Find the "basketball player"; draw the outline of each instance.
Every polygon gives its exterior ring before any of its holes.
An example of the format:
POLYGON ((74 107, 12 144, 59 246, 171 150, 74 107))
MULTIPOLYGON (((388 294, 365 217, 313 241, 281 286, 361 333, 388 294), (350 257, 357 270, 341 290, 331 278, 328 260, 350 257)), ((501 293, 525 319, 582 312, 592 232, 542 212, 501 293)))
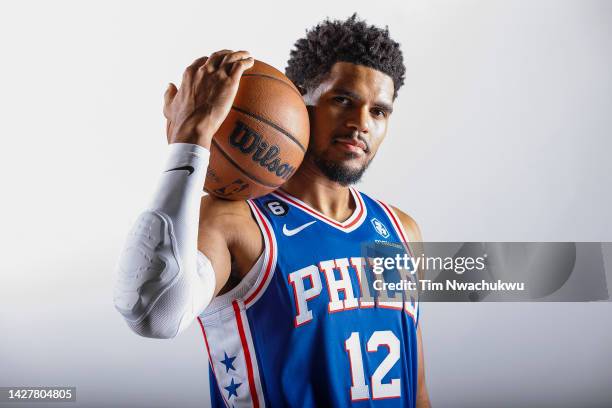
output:
POLYGON ((170 339, 198 319, 210 363, 211 406, 258 407, 395 406, 430 407, 425 381, 420 330, 418 326, 418 303, 365 301, 360 296, 365 288, 359 278, 368 261, 360 256, 362 243, 378 241, 401 242, 422 240, 413 218, 352 188, 362 175, 384 139, 398 89, 403 83, 405 70, 399 45, 390 38, 387 30, 369 26, 354 15, 346 21, 324 21, 296 43, 285 72, 298 87, 309 109, 312 137, 303 163, 293 177, 276 192, 248 201, 227 201, 208 196, 201 198, 211 140, 231 108, 242 73, 254 63, 248 52, 223 50, 197 60, 185 70, 180 89, 171 84, 166 92, 164 113, 168 121, 169 159, 153 203, 141 216, 130 234, 120 261, 115 304, 133 331, 143 336, 170 339))

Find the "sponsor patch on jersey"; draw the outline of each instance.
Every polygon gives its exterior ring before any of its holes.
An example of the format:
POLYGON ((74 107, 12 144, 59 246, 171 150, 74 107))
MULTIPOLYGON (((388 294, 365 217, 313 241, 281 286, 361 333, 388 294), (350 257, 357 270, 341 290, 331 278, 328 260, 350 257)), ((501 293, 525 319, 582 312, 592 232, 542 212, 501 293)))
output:
POLYGON ((384 224, 376 218, 371 218, 371 222, 376 232, 384 238, 388 238, 390 235, 388 230, 384 224))

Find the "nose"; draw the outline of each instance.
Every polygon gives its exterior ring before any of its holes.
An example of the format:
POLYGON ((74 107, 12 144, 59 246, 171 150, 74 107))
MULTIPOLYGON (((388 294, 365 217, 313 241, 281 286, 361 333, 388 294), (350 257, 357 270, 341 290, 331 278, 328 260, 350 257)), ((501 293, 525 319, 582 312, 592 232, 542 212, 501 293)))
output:
POLYGON ((366 106, 358 107, 353 110, 347 119, 346 124, 347 127, 356 130, 361 133, 368 133, 369 129, 369 112, 366 106))

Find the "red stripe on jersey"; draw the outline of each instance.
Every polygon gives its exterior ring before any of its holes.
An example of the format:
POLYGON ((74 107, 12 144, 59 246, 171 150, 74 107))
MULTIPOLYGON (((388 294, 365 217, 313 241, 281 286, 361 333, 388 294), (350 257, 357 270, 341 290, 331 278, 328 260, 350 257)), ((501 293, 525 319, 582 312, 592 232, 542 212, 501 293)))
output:
POLYGON ((256 214, 260 221, 260 225, 263 225, 268 242, 268 260, 263 278, 260 282, 258 286, 253 292, 245 301, 245 306, 249 304, 257 295, 268 279, 272 269, 273 263, 273 256, 275 252, 274 243, 270 229, 266 221, 258 208, 254 203, 253 207, 255 210, 256 214))
POLYGON ((403 242, 411 256, 413 256, 413 254, 410 247, 407 242, 409 242, 403 233, 403 228, 391 209, 384 203, 382 201, 376 200, 385 210, 392 221, 394 225, 396 230, 399 234, 403 242))
POLYGON ((244 351, 248 378, 249 388, 253 402, 253 407, 258 408, 259 407, 258 394, 255 385, 253 367, 250 353, 243 325, 243 322, 240 309, 237 301, 233 301, 233 306, 236 318, 237 324, 242 346, 244 351))

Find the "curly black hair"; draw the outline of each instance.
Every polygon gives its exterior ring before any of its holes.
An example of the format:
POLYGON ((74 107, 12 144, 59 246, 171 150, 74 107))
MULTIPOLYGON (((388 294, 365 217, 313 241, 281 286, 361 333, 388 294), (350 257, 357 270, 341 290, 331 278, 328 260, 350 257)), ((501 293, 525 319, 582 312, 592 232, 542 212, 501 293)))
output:
POLYGON ((355 14, 344 21, 327 19, 310 30, 306 30, 306 37, 297 40, 294 47, 291 51, 286 70, 286 75, 297 85, 309 91, 318 85, 336 62, 348 62, 372 68, 387 74, 394 80, 394 99, 404 82, 405 70, 402 53, 399 44, 390 38, 388 28, 382 29, 372 25, 368 25, 355 14))

